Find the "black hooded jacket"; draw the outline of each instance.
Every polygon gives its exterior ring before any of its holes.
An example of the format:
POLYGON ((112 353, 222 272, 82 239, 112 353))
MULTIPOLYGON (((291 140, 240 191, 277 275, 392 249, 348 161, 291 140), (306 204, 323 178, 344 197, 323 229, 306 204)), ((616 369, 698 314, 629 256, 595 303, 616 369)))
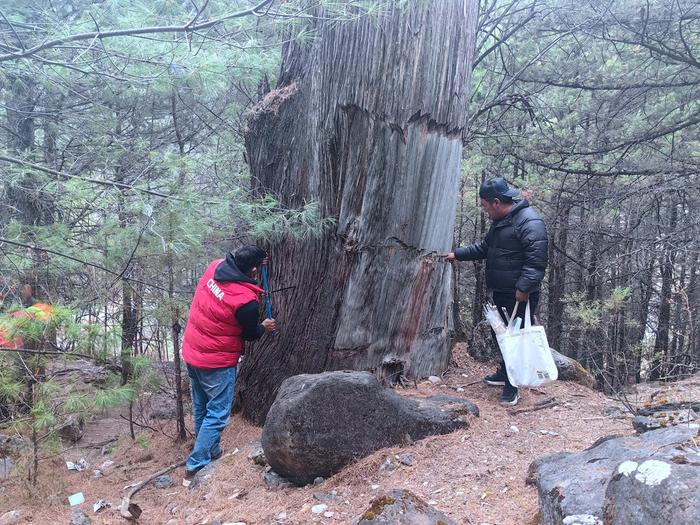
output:
POLYGON ((548 257, 548 240, 545 224, 539 216, 529 205, 527 200, 518 201, 509 214, 502 218, 494 221, 483 240, 466 247, 455 249, 455 259, 463 261, 486 259, 486 285, 495 293, 515 293, 515 289, 528 293, 538 291, 544 276, 548 257))
MULTIPOLYGON (((259 306, 258 301, 252 301, 242 306, 237 310, 235 315, 238 322, 243 329, 242 338, 246 341, 258 340, 264 334, 264 329, 259 322, 259 306)), ((222 282, 246 282, 252 284, 257 285, 257 281, 246 275, 238 268, 232 254, 228 253, 226 257, 217 267, 214 274, 215 281, 222 282)))

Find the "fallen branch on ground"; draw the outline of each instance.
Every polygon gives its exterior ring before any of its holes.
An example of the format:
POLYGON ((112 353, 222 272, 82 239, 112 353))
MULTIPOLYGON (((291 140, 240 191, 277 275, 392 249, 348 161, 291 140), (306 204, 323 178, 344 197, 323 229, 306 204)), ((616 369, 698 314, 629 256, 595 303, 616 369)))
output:
POLYGON ((549 408, 556 406, 560 404, 555 398, 549 398, 538 403, 534 406, 521 409, 510 412, 512 414, 519 414, 537 411, 549 408))
POLYGON ((700 411, 700 402, 694 401, 683 401, 685 402, 666 403, 644 407, 637 410, 637 415, 650 416, 657 412, 682 411, 690 409, 700 411))
POLYGON ((65 450, 70 450, 76 448, 100 448, 117 441, 119 439, 116 437, 109 439, 100 442, 94 443, 88 443, 84 444, 76 445, 65 450))
POLYGON ((131 489, 123 499, 119 507, 120 515, 126 519, 131 520, 137 520, 143 511, 140 508, 137 504, 131 502, 131 498, 151 481, 158 477, 168 473, 177 468, 185 464, 187 460, 182 460, 163 469, 143 480, 133 485, 131 489))

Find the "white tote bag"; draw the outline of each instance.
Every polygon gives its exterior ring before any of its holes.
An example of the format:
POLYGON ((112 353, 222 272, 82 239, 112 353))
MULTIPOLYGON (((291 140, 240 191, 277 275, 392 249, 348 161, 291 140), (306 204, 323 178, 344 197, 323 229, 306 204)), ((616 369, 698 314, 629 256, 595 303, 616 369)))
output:
POLYGON ((524 328, 520 329, 520 319, 515 317, 518 307, 518 302, 515 306, 508 325, 503 333, 497 335, 497 340, 506 366, 506 370, 509 380, 513 386, 522 387, 536 387, 557 379, 558 371, 549 347, 544 327, 531 325, 530 305, 528 300, 525 312, 524 328))

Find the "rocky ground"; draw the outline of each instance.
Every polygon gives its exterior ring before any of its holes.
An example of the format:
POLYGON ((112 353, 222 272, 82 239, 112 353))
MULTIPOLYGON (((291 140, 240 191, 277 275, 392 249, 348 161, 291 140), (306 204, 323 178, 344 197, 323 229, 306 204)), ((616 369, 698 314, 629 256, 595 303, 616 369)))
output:
MULTIPOLYGON (((227 453, 196 490, 182 486, 182 466, 172 471, 156 485, 150 483, 132 498, 144 512, 138 522, 148 524, 174 524, 227 523, 266 524, 353 523, 368 507, 372 499, 387 490, 407 488, 461 524, 525 525, 539 523, 536 489, 524 483, 532 460, 554 452, 584 450, 601 437, 613 434, 633 434, 632 417, 621 402, 574 383, 560 382, 538 389, 524 391, 519 406, 506 408, 498 404, 499 389, 485 386, 480 379, 494 367, 471 360, 463 346, 457 345, 453 365, 438 384, 425 381, 399 390, 408 397, 448 394, 466 398, 480 406, 480 417, 472 417, 470 428, 447 435, 428 438, 410 445, 377 451, 314 487, 269 489, 263 479, 266 467, 254 464, 248 456, 255 449, 262 430, 235 416, 224 434, 223 444, 227 453), (395 468, 382 468, 388 457, 395 468)), ((143 428, 136 443, 128 435, 128 426, 119 413, 91 422, 78 446, 42 460, 39 486, 31 488, 15 476, 5 480, 0 488, 0 515, 6 510, 18 513, 7 517, 7 523, 68 524, 76 510, 80 510, 95 524, 127 523, 116 510, 127 487, 186 457, 191 442, 176 445, 167 434, 174 435, 173 422, 152 421, 152 429, 143 428), (64 461, 78 462, 84 458, 89 467, 82 471, 68 470, 64 461), (66 498, 81 491, 86 502, 71 507, 66 498), (105 499, 112 506, 93 513, 93 503, 105 499), (94 469, 101 469, 102 476, 95 477, 94 469)), ((695 377, 681 383, 666 385, 641 385, 628 394, 627 401, 639 406, 674 399, 700 399, 700 377, 695 377)), ((73 523, 88 523, 87 519, 75 517, 73 523)))

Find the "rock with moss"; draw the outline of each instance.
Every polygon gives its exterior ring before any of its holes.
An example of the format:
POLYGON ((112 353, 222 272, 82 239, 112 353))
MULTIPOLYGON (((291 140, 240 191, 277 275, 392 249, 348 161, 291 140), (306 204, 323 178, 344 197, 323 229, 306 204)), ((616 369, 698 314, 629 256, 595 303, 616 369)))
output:
POLYGON ((699 457, 692 459, 685 455, 676 455, 671 458, 658 459, 654 456, 636 461, 628 460, 619 465, 607 487, 603 512, 605 525, 652 525, 663 523, 678 525, 700 525, 700 464, 699 457))
POLYGON ((678 425, 692 425, 698 423, 698 414, 691 408, 682 403, 672 404, 661 405, 661 409, 653 411, 654 407, 645 407, 639 410, 639 415, 635 416, 632 422, 634 428, 637 433, 642 433, 661 428, 678 425))
POLYGON ((371 501, 368 509, 364 511, 355 524, 360 525, 377 525, 382 524, 405 525, 456 525, 456 522, 443 513, 439 511, 411 492, 406 490, 394 490, 379 496, 371 501))
POLYGON ((694 442, 697 438, 698 428, 677 426, 648 432, 638 436, 613 436, 599 440, 587 450, 576 453, 558 453, 536 460, 530 467, 528 482, 535 485, 538 489, 540 512, 543 525, 581 525, 591 523, 598 525, 623 525, 627 524, 644 525, 670 523, 684 525, 700 521, 667 521, 664 514, 671 505, 688 506, 689 493, 675 490, 691 480, 684 474, 676 480, 670 476, 660 479, 656 498, 647 498, 647 502, 657 501, 655 505, 645 510, 645 521, 635 521, 635 509, 640 506, 621 504, 626 498, 640 502, 645 499, 645 487, 634 487, 632 480, 623 480, 618 476, 624 471, 636 478, 639 473, 631 469, 631 464, 644 470, 650 467, 638 467, 650 459, 670 465, 681 464, 695 465, 694 482, 688 486, 695 495, 695 505, 700 497, 700 455, 694 442), (614 515, 614 520, 604 521, 614 515), (605 494, 612 482, 613 487, 605 494))
POLYGON ((596 388, 596 381, 592 374, 585 369, 579 362, 558 352, 557 350, 550 348, 551 353, 557 367, 559 380, 572 381, 587 387, 592 388, 596 388))

